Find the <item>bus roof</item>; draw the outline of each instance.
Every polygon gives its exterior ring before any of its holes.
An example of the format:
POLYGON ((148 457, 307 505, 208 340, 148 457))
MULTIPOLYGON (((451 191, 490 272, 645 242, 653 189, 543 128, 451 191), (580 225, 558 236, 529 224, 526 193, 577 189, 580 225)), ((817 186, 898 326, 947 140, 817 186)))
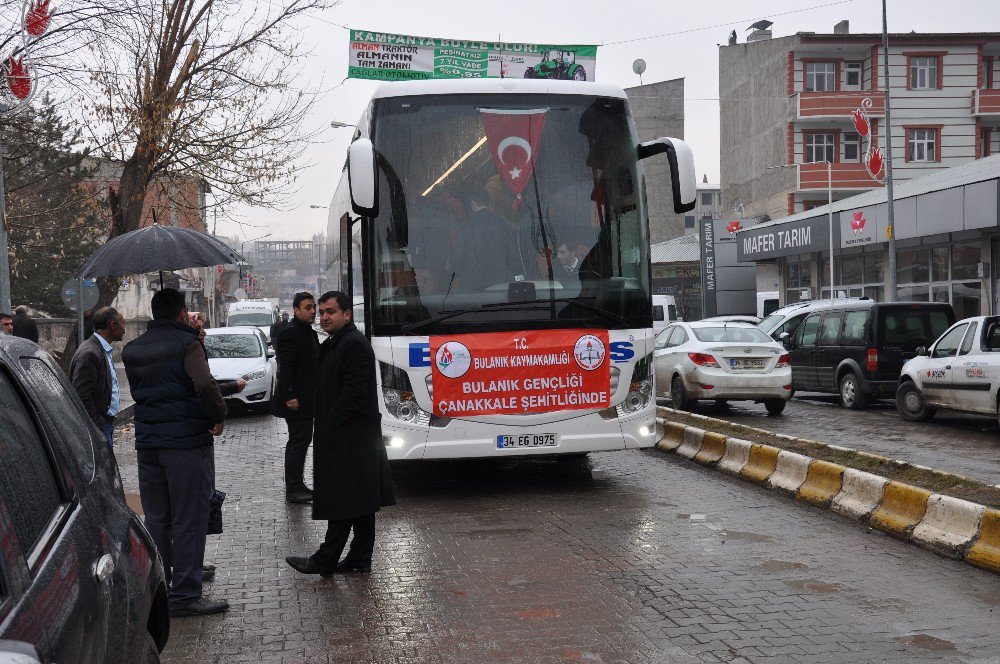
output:
POLYGON ((579 81, 525 79, 508 78, 502 79, 490 78, 474 79, 432 80, 389 82, 379 84, 372 97, 374 99, 407 96, 415 96, 449 94, 559 94, 617 98, 626 99, 626 95, 620 87, 608 84, 579 81))

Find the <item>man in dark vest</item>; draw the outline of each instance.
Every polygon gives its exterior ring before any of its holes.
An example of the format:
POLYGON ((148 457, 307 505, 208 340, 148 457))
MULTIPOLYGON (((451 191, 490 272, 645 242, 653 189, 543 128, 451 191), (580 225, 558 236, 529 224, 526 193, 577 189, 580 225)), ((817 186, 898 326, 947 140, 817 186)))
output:
POLYGON ((13 320, 13 335, 31 340, 38 344, 39 337, 39 333, 36 322, 28 316, 28 307, 21 305, 15 309, 13 320))
POLYGON ((330 291, 320 296, 319 305, 321 327, 331 336, 320 347, 316 399, 314 446, 314 481, 313 520, 328 520, 326 537, 316 553, 308 557, 287 556, 286 562, 300 573, 328 576, 334 573, 370 572, 375 536, 375 514, 381 507, 395 504, 387 457, 382 437, 375 357, 369 341, 353 324, 350 298, 342 292, 330 291), (340 558, 352 529, 353 537, 349 551, 341 562, 340 558))
POLYGON ((305 485, 303 474, 308 449, 312 440, 317 367, 319 348, 318 336, 312 325, 315 318, 316 306, 315 298, 308 291, 295 294, 293 302, 294 319, 279 329, 276 337, 272 337, 272 344, 276 351, 277 369, 277 381, 276 392, 271 402, 273 415, 286 419, 289 439, 286 445, 284 472, 286 500, 295 503, 309 503, 313 497, 312 491, 305 485))
POLYGON ((169 590, 170 615, 174 617, 218 613, 229 608, 225 600, 211 600, 202 596, 203 565, 210 499, 213 488, 213 438, 223 433, 226 408, 218 386, 210 372, 206 356, 195 330, 189 326, 184 296, 176 289, 166 288, 154 294, 151 304, 153 318, 145 333, 127 345, 122 354, 133 399, 140 497, 147 527, 163 559, 169 590))

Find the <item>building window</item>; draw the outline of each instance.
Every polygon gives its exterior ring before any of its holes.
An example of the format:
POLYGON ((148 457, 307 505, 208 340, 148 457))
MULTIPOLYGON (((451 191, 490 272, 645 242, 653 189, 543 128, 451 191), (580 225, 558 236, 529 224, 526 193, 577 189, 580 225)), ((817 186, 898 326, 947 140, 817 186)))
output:
POLYGON ((843 158, 845 162, 861 162, 861 136, 856 132, 844 132, 843 158))
POLYGON ((808 62, 806 65, 806 73, 805 90, 811 92, 815 92, 832 91, 836 89, 836 62, 808 62))
POLYGON ((790 304, 801 301, 812 299, 811 286, 811 262, 808 260, 798 262, 789 261, 787 264, 786 277, 786 304, 790 304))
POLYGON ((937 140, 937 129, 908 129, 908 161, 923 162, 931 162, 938 161, 938 157, 936 148, 937 140))
POLYGON ((980 132, 980 157, 986 158, 991 155, 991 132, 990 128, 982 128, 980 132))
POLYGON ((826 201, 814 200, 807 200, 803 202, 803 211, 808 211, 813 209, 827 204, 826 201))
POLYGON ((835 151, 835 138, 833 132, 829 133, 809 133, 805 134, 805 163, 833 162, 835 151))
POLYGON ((927 301, 951 303, 958 318, 981 315, 980 282, 977 275, 981 252, 980 243, 968 242, 958 244, 897 250, 897 270, 898 296, 900 301, 927 301))
POLYGON ((846 62, 844 68, 845 68, 844 81, 844 89, 851 90, 861 90, 862 82, 863 62, 846 62))
POLYGON ((939 89, 939 84, 938 78, 939 72, 939 56, 911 56, 909 59, 909 89, 939 89))
POLYGON ((695 226, 695 216, 684 216, 684 227, 687 229, 693 229, 695 226))
POLYGON ((982 66, 982 89, 990 89, 994 87, 995 81, 995 60, 989 56, 983 57, 982 66))
POLYGON ((701 202, 702 206, 713 206, 713 194, 709 192, 701 193, 701 202))

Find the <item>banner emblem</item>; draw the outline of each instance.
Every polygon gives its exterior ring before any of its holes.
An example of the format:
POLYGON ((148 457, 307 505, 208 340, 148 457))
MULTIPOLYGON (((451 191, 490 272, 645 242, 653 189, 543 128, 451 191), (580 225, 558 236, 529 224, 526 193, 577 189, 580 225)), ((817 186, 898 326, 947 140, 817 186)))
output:
POLYGON ((574 354, 578 365, 582 368, 588 371, 592 371, 600 367, 604 361, 606 354, 606 349, 602 340, 594 335, 584 335, 579 338, 574 347, 574 354))
POLYGON ((446 377, 454 379, 463 376, 470 368, 472 361, 471 354, 468 348, 463 344, 452 340, 441 345, 435 357, 438 370, 446 377))

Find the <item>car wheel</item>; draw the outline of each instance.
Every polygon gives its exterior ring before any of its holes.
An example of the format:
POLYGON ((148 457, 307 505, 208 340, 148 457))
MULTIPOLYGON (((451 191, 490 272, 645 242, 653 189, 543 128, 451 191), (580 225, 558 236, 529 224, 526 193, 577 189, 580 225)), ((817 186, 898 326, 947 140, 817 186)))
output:
POLYGON ((787 403, 785 399, 766 399, 764 403, 768 416, 772 416, 772 417, 781 415, 787 403))
POLYGON ((144 631, 144 639, 140 657, 138 661, 142 664, 159 664, 160 660, 160 654, 153 636, 148 631, 144 631))
POLYGON ((867 403, 867 396, 863 393, 859 378, 852 372, 848 372, 841 378, 839 391, 841 404, 844 408, 855 410, 863 409, 867 403))
POLYGON ((675 409, 686 410, 690 410, 694 402, 688 399, 682 380, 679 376, 675 376, 672 381, 671 386, 671 400, 675 409))
POLYGON ((723 409, 728 409, 729 405, 729 401, 725 399, 716 399, 715 402, 716 407, 723 409))
POLYGON ((916 385, 911 381, 906 381, 898 388, 895 398, 897 409, 904 420, 912 422, 923 422, 928 420, 935 414, 936 409, 926 406, 925 402, 922 395, 916 385))

